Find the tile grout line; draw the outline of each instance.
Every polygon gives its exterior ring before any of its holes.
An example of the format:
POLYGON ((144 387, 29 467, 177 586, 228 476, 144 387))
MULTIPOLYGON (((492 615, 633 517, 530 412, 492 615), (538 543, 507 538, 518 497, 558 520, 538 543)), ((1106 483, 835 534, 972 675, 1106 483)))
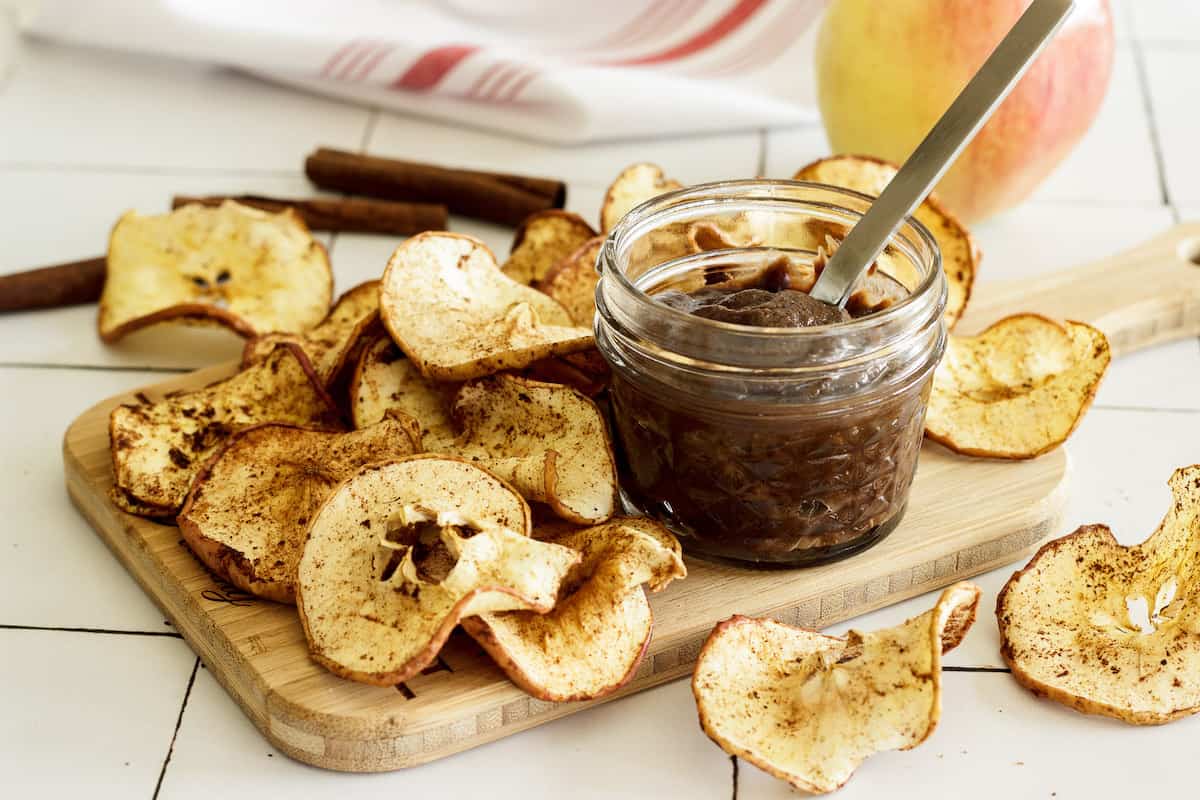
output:
POLYGON ((1094 404, 1092 408, 1098 410, 1126 412, 1137 412, 1156 413, 1179 414, 1200 414, 1200 408, 1153 407, 1147 407, 1124 405, 1094 404))
POLYGON ((139 166, 135 165, 29 161, 25 162, 10 162, 0 161, 0 172, 51 172, 173 176, 179 175, 226 176, 234 178, 247 176, 256 177, 304 178, 303 169, 295 170, 253 168, 176 166, 139 166))
POLYGON ((942 671, 950 673, 999 674, 1011 674, 1011 669, 1007 667, 960 666, 954 665, 942 665, 942 671))
POLYGON ((1152 149, 1155 161, 1162 205, 1168 208, 1175 223, 1179 223, 1181 219, 1179 212, 1172 200, 1170 193, 1158 121, 1155 113, 1145 56, 1141 41, 1133 30, 1134 35, 1130 41, 1140 92, 1150 134, 1152 149))
POLYGON ((732 800, 738 800, 739 778, 739 765, 737 756, 730 755, 730 759, 732 767, 732 800))
POLYGON ((176 631, 150 631, 79 627, 25 625, 0 623, 0 630, 65 632, 148 637, 159 637, 183 639, 182 635, 176 631))
POLYGON ((157 800, 170 761, 172 756, 177 737, 200 664, 200 658, 195 657, 193 667, 185 691, 175 726, 166 755, 161 768, 151 800, 157 800))
POLYGON ((188 373, 205 367, 176 367, 74 364, 68 363, 62 364, 35 362, 0 362, 0 369, 54 370, 100 371, 107 372, 143 372, 169 374, 179 374, 188 373))
POLYGON ((758 130, 759 151, 756 166, 756 173, 758 177, 764 177, 766 172, 766 167, 768 156, 768 129, 764 128, 758 130))

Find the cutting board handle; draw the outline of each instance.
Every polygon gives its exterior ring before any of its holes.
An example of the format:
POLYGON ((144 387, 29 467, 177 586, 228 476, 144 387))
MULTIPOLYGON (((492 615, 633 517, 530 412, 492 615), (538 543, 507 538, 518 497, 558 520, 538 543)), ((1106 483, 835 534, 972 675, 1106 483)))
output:
POLYGON ((1167 232, 1129 250, 1099 261, 1042 276, 986 284, 977 303, 973 300, 967 314, 955 333, 974 333, 1002 317, 1019 311, 1040 313, 1050 317, 1089 322, 1105 332, 1116 355, 1163 342, 1200 334, 1200 222, 1178 224, 1167 232))

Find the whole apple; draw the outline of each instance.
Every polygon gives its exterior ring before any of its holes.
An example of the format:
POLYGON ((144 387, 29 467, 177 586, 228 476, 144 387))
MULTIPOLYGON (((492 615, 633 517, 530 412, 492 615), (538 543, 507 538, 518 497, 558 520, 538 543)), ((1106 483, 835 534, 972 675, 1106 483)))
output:
MULTIPOLYGON (((818 35, 816 57, 818 98, 826 132, 834 152, 871 155, 899 163, 906 159, 1029 4, 1027 0, 831 0, 818 35)), ((1009 208, 1026 198, 1078 143, 1093 121, 1108 86, 1112 68, 1114 40, 1109 0, 1077 0, 1073 14, 936 188, 944 203, 970 223, 1009 208)))

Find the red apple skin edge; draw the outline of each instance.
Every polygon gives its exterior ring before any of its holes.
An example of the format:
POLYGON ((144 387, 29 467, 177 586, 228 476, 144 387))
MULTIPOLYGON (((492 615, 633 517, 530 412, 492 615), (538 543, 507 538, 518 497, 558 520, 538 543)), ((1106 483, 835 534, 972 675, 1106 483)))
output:
MULTIPOLYGON (((833 152, 871 155, 898 163, 904 161, 1031 2, 1028 0, 831 0, 818 35, 816 55, 818 98, 825 127, 833 152)), ((979 221, 1023 201, 1073 149, 1093 122, 1110 82, 1114 49, 1112 14, 1108 0, 1077 0, 1073 14, 936 188, 939 199, 967 222, 979 221)))

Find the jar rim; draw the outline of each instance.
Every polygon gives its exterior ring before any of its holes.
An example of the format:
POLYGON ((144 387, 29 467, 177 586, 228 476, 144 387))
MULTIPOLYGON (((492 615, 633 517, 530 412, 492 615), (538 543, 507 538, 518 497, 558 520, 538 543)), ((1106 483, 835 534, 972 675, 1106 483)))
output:
MULTIPOLYGON (((911 308, 944 278, 940 249, 931 232, 910 213, 904 221, 933 256, 930 267, 904 299, 880 311, 848 321, 809 327, 771 327, 747 325, 699 317, 657 301, 634 283, 623 270, 606 268, 616 263, 621 246, 651 225, 657 216, 669 210, 720 203, 728 199, 765 200, 811 206, 812 201, 763 194, 757 196, 746 190, 778 187, 794 190, 814 189, 872 204, 877 198, 867 194, 829 184, 783 179, 739 179, 698 184, 655 196, 630 210, 605 237, 598 262, 602 278, 612 275, 620 287, 629 292, 634 302, 645 310, 664 314, 682 324, 695 325, 701 330, 723 331, 741 338, 798 341, 806 341, 828 335, 851 336, 884 326, 909 313, 911 308)), ((861 217, 863 212, 848 207, 836 207, 838 211, 861 217)))

